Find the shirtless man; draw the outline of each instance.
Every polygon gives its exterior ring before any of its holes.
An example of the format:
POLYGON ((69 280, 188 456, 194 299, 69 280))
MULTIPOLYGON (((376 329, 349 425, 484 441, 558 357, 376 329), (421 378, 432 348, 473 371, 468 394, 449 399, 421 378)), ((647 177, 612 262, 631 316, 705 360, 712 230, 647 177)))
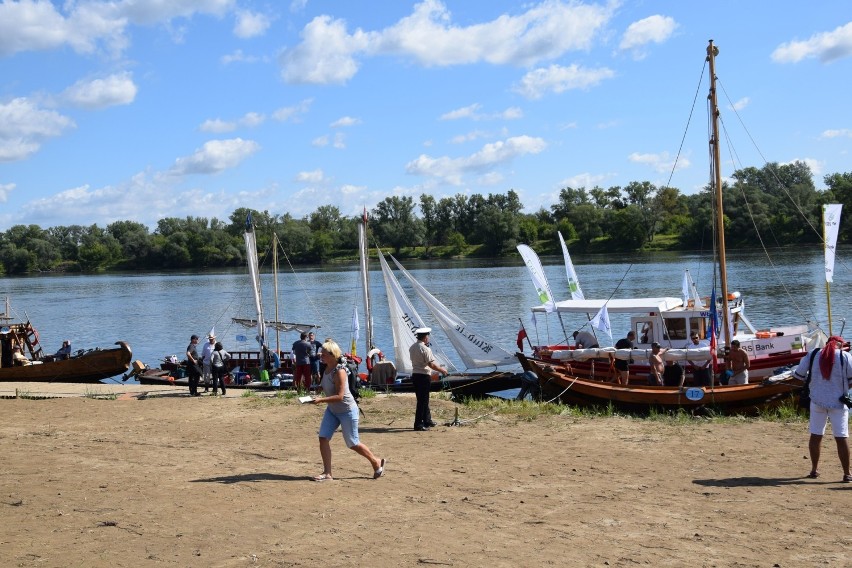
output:
POLYGON ((731 349, 726 362, 726 368, 733 373, 729 380, 728 384, 733 385, 748 384, 748 370, 750 366, 750 361, 746 352, 741 349, 739 340, 735 339, 731 341, 731 349))
POLYGON ((649 384, 662 386, 664 383, 663 376, 665 365, 662 356, 668 349, 667 348, 663 349, 658 342, 652 342, 652 351, 648 358, 651 371, 649 378, 649 384))

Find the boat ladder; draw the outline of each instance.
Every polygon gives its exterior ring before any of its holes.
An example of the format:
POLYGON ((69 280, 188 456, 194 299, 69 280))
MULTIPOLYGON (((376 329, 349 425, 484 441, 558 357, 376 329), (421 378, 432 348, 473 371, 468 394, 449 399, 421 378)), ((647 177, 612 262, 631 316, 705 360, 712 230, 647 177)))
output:
POLYGON ((32 326, 28 320, 24 325, 24 330, 26 337, 26 343, 30 351, 32 360, 38 361, 43 359, 43 350, 39 340, 38 332, 32 326))

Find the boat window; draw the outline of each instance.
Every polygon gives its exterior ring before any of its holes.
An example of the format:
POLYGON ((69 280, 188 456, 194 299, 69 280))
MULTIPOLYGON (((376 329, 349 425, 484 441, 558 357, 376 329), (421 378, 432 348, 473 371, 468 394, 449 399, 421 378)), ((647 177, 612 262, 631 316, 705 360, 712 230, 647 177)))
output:
POLYGON ((665 322, 666 324, 668 339, 673 340, 685 340, 688 338, 686 320, 685 318, 666 318, 665 322))
POLYGON ((637 321, 635 325, 634 331, 638 339, 638 343, 643 344, 647 344, 654 341, 653 326, 653 322, 649 321, 637 321))
POLYGON ((705 320, 702 318, 694 318, 690 320, 690 337, 696 333, 702 339, 706 337, 705 326, 704 327, 705 320))

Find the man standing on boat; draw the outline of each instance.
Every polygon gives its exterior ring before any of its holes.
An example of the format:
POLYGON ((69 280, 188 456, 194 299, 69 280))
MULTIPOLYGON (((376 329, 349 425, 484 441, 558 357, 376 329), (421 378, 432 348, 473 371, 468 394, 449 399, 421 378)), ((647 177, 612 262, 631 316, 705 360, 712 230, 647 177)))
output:
POLYGON ((321 377, 320 368, 322 356, 321 354, 322 348, 322 343, 315 339, 315 335, 314 332, 308 332, 308 342, 311 346, 310 356, 311 376, 312 382, 315 384, 319 384, 321 377))
POLYGON ((850 472, 850 455, 848 439, 849 408, 841 398, 848 400, 847 392, 852 385, 852 356, 843 350, 844 339, 838 336, 832 336, 826 345, 812 356, 810 353, 802 358, 794 373, 797 378, 804 380, 810 377, 809 388, 810 395, 809 444, 809 451, 812 467, 808 477, 817 478, 820 474, 818 468, 820 456, 820 449, 827 422, 830 421, 844 475, 843 482, 852 484, 852 472, 850 472))
POLYGON ((731 348, 726 363, 726 368, 732 372, 728 385, 741 385, 748 384, 748 372, 750 365, 750 361, 748 355, 740 346, 740 341, 735 339, 731 341, 731 348))
POLYGON ((208 341, 202 349, 202 353, 201 357, 202 361, 202 376, 204 383, 204 392, 208 392, 212 377, 212 372, 211 361, 212 353, 215 347, 216 337, 211 330, 211 333, 207 335, 208 341))
MULTIPOLYGON (((632 361, 632 357, 627 359, 615 359, 614 365, 618 373, 617 380, 619 384, 627 385, 629 380, 629 365, 632 361)), ((625 338, 620 339, 615 345, 615 349, 632 349, 635 338, 635 331, 629 330, 625 338)))
POLYGON ((431 369, 437 371, 443 375, 447 375, 447 370, 438 364, 428 344, 432 328, 424 327, 415 330, 417 341, 410 347, 409 352, 413 370, 412 379, 416 396, 416 409, 414 427, 414 431, 424 431, 436 425, 432 420, 429 405, 429 398, 431 383, 431 369))
MULTIPOLYGON (((711 358, 703 361, 697 361, 687 360, 693 369, 693 377, 696 385, 705 386, 712 386, 712 381, 710 368, 711 358)), ((700 339, 697 332, 693 332, 691 336, 691 342, 686 344, 684 347, 687 351, 706 348, 710 347, 709 341, 700 339)))
POLYGON ((651 370, 649 377, 649 384, 661 386, 664 384, 664 378, 665 364, 662 357, 664 353, 669 349, 665 348, 662 348, 658 342, 652 342, 652 351, 649 357, 649 363, 651 370))

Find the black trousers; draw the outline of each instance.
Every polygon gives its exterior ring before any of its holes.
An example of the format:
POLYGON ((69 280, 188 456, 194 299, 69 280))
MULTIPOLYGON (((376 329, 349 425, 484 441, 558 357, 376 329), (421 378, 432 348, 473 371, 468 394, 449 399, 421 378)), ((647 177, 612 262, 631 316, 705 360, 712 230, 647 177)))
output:
POLYGON ((197 395, 200 376, 201 375, 190 370, 188 374, 189 391, 191 395, 197 395))
POLYGON ((212 366, 212 383, 213 393, 215 393, 217 389, 217 381, 220 388, 221 388, 222 394, 225 394, 225 387, 224 380, 225 370, 224 366, 222 367, 218 367, 212 366))
POLYGON ((414 373, 412 376, 412 381, 414 386, 416 397, 416 409, 414 427, 422 427, 432 422, 431 412, 429 406, 429 396, 431 384, 431 379, 430 375, 414 373))

